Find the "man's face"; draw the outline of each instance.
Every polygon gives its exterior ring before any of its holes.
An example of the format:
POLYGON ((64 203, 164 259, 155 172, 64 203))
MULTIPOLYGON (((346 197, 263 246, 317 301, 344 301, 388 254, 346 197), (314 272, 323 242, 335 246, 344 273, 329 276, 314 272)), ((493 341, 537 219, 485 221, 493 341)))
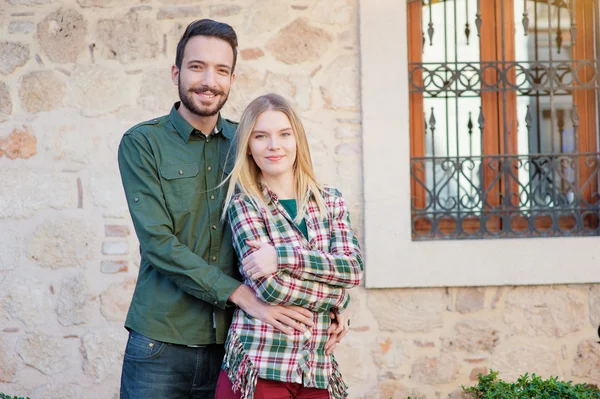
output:
POLYGON ((233 51, 230 45, 225 41, 214 37, 196 36, 189 39, 185 48, 181 69, 173 68, 172 78, 177 81, 179 96, 183 106, 193 114, 203 117, 209 117, 217 114, 227 101, 231 85, 235 77, 232 72, 233 58, 233 51))

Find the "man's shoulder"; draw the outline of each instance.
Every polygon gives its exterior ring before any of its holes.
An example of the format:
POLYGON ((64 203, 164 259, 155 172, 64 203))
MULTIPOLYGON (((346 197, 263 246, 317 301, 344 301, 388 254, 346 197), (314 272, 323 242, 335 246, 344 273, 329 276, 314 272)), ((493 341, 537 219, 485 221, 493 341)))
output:
POLYGON ((147 120, 139 123, 133 126, 126 131, 124 135, 139 135, 144 136, 151 135, 163 129, 166 122, 168 122, 168 115, 163 116, 147 120))
POLYGON ((222 119, 226 122, 225 123, 231 124, 229 125, 234 125, 236 128, 239 124, 239 122, 228 118, 224 118, 222 119))

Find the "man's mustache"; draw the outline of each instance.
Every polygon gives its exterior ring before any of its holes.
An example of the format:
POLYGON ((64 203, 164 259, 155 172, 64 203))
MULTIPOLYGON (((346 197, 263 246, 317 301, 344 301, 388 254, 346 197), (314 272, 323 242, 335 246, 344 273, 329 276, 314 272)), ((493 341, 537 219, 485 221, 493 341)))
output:
POLYGON ((199 93, 210 92, 216 95, 224 95, 225 93, 219 89, 211 88, 207 86, 200 86, 192 88, 191 88, 187 91, 199 93))

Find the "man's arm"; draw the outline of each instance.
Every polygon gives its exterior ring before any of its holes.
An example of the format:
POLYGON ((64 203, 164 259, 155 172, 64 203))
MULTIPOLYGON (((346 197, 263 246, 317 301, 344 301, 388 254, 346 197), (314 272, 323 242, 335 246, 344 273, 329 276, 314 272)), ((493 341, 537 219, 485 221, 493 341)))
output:
MULTIPOLYGON (((335 287, 319 282, 300 280, 283 271, 279 271, 267 276, 256 279, 252 279, 242 270, 246 282, 263 301, 273 304, 295 305, 319 312, 327 311, 332 308, 345 309, 349 301, 349 297, 344 288, 335 287)), ((250 241, 260 241, 264 243, 271 243, 262 214, 249 200, 241 198, 235 198, 230 205, 228 212, 230 225, 232 229, 234 248, 241 259, 246 258, 255 248, 247 243, 250 241)))
POLYGON ((134 132, 128 132, 123 137, 119 146, 118 157, 120 172, 130 212, 143 255, 157 270, 172 281, 185 292, 221 308, 225 308, 229 297, 242 283, 223 273, 219 267, 210 265, 178 240, 174 233, 173 222, 167 209, 156 162, 152 149, 145 137, 134 132))

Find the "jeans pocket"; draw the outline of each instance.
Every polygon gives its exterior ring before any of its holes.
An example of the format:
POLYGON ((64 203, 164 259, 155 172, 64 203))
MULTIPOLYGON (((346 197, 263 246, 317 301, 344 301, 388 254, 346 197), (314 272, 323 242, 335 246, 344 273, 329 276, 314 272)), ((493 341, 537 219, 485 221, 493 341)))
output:
POLYGON ((166 344, 164 343, 147 337, 134 331, 131 331, 128 340, 125 351, 125 356, 134 359, 138 359, 142 360, 155 358, 162 352, 166 344))

